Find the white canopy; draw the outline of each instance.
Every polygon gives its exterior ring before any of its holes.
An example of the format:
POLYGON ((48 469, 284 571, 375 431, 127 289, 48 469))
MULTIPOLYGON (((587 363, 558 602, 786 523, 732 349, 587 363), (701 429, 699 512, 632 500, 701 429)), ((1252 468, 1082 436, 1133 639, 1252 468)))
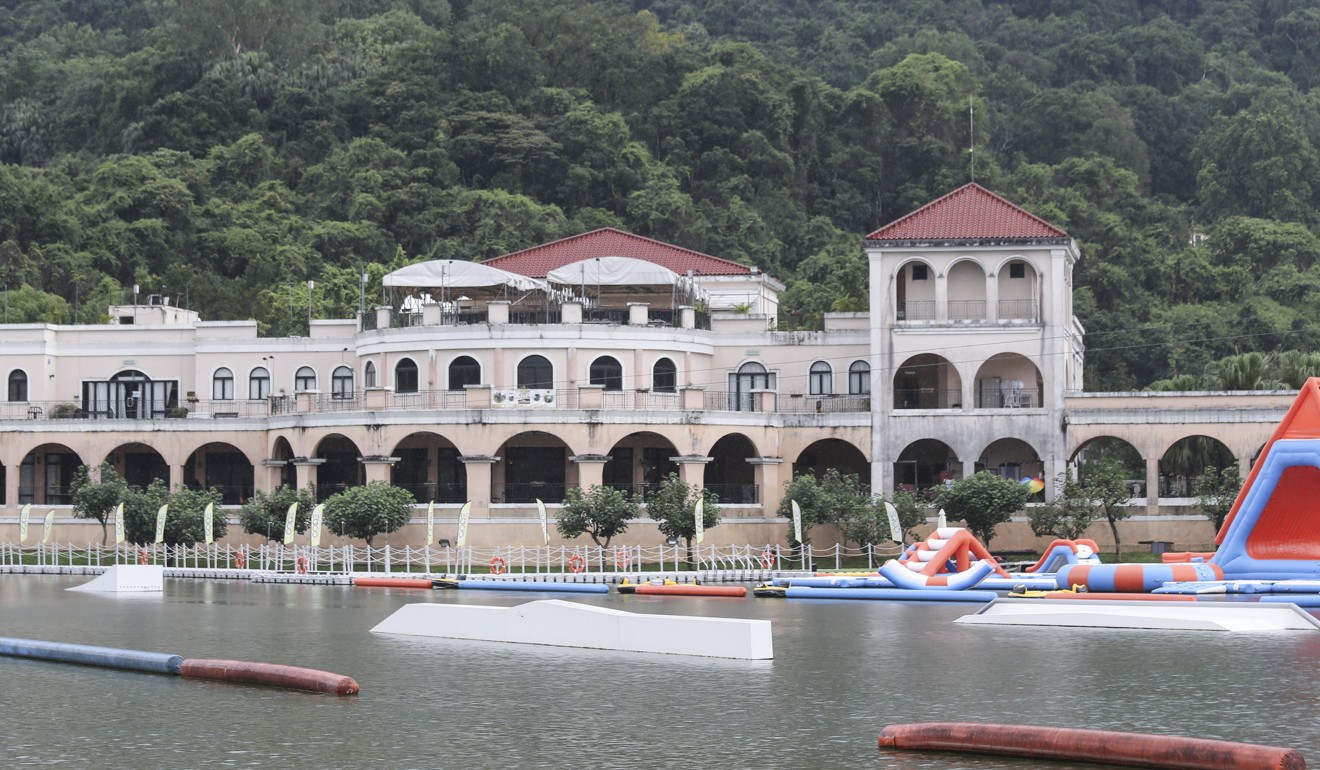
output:
POLYGON ((545 288, 545 284, 539 280, 478 263, 459 260, 434 260, 407 266, 386 275, 383 280, 383 285, 389 287, 433 288, 478 288, 504 286, 523 291, 545 288))
POLYGON ((573 286, 676 286, 681 278, 678 274, 660 265, 644 260, 619 256, 607 256, 587 259, 565 265, 546 274, 550 283, 573 286))

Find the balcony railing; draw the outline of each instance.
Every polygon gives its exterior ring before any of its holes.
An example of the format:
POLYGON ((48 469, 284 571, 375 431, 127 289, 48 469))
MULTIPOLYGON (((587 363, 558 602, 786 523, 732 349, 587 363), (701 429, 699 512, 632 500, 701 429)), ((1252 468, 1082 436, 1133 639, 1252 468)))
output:
POLYGON ((389 394, 387 401, 389 409, 461 409, 466 407, 466 391, 434 390, 410 392, 393 392, 389 394))
POLYGON ((849 395, 806 395, 792 394, 785 396, 780 396, 777 401, 777 411, 783 413, 821 413, 844 412, 866 412, 871 410, 871 399, 869 394, 849 395))
POLYGON ((936 301, 908 301, 899 303, 897 310, 897 320, 902 321, 934 320, 936 316, 936 301))
POLYGON ((1006 390, 981 389, 976 394, 977 400, 976 407, 993 409, 1004 408, 1027 408, 1040 407, 1039 392, 1035 390, 1020 389, 1006 390))
MULTIPOLYGON (((987 313, 989 303, 985 300, 951 300, 943 303, 944 317, 951 323, 985 322, 989 320, 987 313)), ((1039 322, 1039 305, 1037 301, 1028 299, 1015 299, 1013 300, 998 300, 995 305, 998 322, 1020 321, 1039 322)), ((899 302, 896 309, 896 320, 900 322, 925 322, 936 321, 942 304, 929 300, 899 302)))
POLYGON ((962 394, 960 390, 939 390, 932 388, 919 388, 915 389, 900 389, 895 391, 894 406, 895 410, 920 409, 957 409, 962 407, 962 394))
POLYGON ((950 321, 984 321, 986 317, 986 300, 950 300, 948 304, 948 316, 950 321))
POLYGON ((395 482, 394 486, 408 490, 419 504, 425 504, 433 501, 437 503, 450 504, 460 504, 467 501, 467 494, 466 485, 450 483, 416 483, 412 484, 395 482))
POLYGON ((561 482, 531 482, 529 483, 509 483, 493 486, 492 503, 532 503, 538 499, 547 503, 561 503, 566 497, 566 485, 561 482))
POLYGON ((1012 320, 1039 321, 1039 306, 1036 300, 1024 299, 1026 300, 998 300, 997 316, 1001 321, 1012 320))

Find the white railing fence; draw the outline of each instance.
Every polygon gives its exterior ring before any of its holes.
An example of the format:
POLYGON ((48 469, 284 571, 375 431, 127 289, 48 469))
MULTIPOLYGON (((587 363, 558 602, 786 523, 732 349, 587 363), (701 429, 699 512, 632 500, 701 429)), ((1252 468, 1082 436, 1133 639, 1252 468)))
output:
POLYGON ((206 545, 118 545, 51 543, 26 546, 11 542, 0 542, 0 566, 107 567, 117 564, 149 564, 178 568, 335 573, 509 574, 626 573, 747 570, 788 571, 853 568, 873 569, 902 551, 898 545, 853 547, 839 545, 794 549, 779 545, 658 545, 564 546, 436 547, 346 545, 313 547, 308 545, 265 544, 258 546, 206 545))

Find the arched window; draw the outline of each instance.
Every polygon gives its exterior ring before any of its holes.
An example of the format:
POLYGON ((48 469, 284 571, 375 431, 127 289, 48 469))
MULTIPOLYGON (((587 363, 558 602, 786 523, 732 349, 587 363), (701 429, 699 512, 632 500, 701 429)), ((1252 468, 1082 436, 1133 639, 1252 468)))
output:
POLYGON ((213 374, 213 387, 212 400, 234 400, 234 378, 231 370, 227 368, 220 368, 213 374))
POLYGON ((418 367, 411 359, 403 358, 395 365, 394 385, 396 393, 416 393, 419 389, 418 367))
POLYGON ((853 395, 862 395, 870 393, 870 367, 868 362, 860 360, 851 363, 849 370, 849 393, 853 395))
POLYGON ((305 366, 299 368, 296 372, 294 386, 296 392, 316 390, 317 386, 316 372, 310 367, 305 366))
POLYGON ((652 375, 652 391, 657 392, 676 393, 676 367, 673 361, 667 358, 661 358, 654 363, 652 375))
POLYGON ((826 362, 818 361, 811 365, 809 373, 809 395, 824 395, 831 394, 833 390, 832 379, 832 370, 826 362))
POLYGON ((263 367, 257 367, 252 370, 249 377, 249 400, 265 400, 270 394, 270 376, 268 370, 263 367))
POLYGON ((525 358, 518 364, 516 376, 517 382, 517 387, 533 389, 552 389, 554 385, 553 372, 553 367, 546 357, 538 355, 532 355, 525 358))
POLYGON ((27 401, 28 397, 28 382, 26 373, 20 370, 13 370, 8 378, 8 401, 12 402, 19 401, 27 401))
POLYGON ((460 356, 450 363, 448 373, 448 390, 454 391, 463 390, 467 385, 480 385, 480 364, 473 358, 469 356, 460 356))
POLYGON ((602 356, 593 361, 589 369, 589 377, 591 385, 602 385, 606 391, 622 391, 622 367, 618 360, 610 356, 602 356))
POLYGON ((729 409, 736 411, 753 411, 755 407, 751 391, 773 389, 776 385, 776 377, 761 364, 757 362, 746 362, 736 372, 729 375, 729 409))
POLYGON ((372 388, 377 387, 377 370, 374 362, 368 361, 364 367, 364 383, 365 387, 372 388))
POLYGON ((354 395, 354 377, 353 370, 347 366, 339 366, 332 372, 332 399, 351 399, 354 395))

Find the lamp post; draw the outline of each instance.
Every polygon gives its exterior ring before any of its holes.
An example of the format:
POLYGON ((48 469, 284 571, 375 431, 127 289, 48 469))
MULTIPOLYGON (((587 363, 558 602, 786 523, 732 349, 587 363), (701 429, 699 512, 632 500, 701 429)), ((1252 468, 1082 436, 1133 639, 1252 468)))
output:
POLYGON ((311 337, 312 313, 312 294, 314 286, 314 281, 310 279, 307 281, 308 297, 308 336, 311 337))

